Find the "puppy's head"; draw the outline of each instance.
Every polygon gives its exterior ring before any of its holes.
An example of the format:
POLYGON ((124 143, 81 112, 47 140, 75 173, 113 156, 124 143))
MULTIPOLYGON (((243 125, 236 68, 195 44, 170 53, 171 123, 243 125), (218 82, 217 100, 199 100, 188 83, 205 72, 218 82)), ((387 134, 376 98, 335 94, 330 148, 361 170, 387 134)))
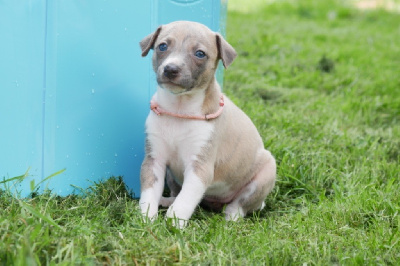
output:
POLYGON ((167 89, 176 94, 207 88, 210 83, 214 78, 216 68, 219 60, 221 59, 225 68, 232 63, 236 56, 236 52, 224 39, 221 35, 212 31, 204 25, 195 22, 183 21, 178 21, 169 24, 160 26, 155 32, 145 37, 140 43, 142 51, 142 56, 146 56, 150 49, 154 49, 153 58, 153 68, 156 73, 158 83, 162 88, 167 89))

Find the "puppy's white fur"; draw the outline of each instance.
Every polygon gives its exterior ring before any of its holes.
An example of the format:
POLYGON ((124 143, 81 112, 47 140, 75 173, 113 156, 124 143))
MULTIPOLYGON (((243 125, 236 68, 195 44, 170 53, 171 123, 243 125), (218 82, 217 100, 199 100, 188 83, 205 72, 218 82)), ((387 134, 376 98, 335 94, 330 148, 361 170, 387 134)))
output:
MULTIPOLYGON (((146 132, 148 140, 152 145, 151 157, 157 158, 157 165, 165 165, 172 157, 178 162, 185 171, 184 173, 185 179, 183 192, 188 190, 188 193, 180 193, 170 208, 167 213, 167 217, 173 218, 175 217, 185 220, 189 219, 198 203, 199 203, 207 187, 201 182, 199 177, 193 171, 193 164, 201 150, 210 138, 214 129, 214 125, 205 121, 192 120, 184 121, 178 118, 170 117, 161 117, 151 112, 146 121, 146 132), (193 194, 192 191, 198 191, 193 194)), ((199 115, 204 99, 201 94, 186 101, 177 101, 175 96, 164 89, 158 88, 157 93, 154 98, 162 106, 166 109, 176 113, 183 112, 194 115, 199 115)), ((142 191, 140 203, 145 205, 142 209, 145 214, 148 208, 151 206, 147 215, 152 219, 158 214, 154 210, 154 206, 158 206, 160 199, 151 195, 160 195, 159 190, 163 188, 164 184, 165 168, 158 167, 154 172, 157 177, 157 181, 154 186, 142 191), (156 194, 155 187, 159 188, 156 194)))

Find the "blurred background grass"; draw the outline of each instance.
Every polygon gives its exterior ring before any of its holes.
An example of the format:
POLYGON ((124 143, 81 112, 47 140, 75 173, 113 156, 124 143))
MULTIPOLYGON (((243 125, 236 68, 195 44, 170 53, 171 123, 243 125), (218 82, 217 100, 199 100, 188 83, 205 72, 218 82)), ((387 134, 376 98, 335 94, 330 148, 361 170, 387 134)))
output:
MULTIPOLYGON (((283 205, 304 196, 317 203, 321 195, 327 195, 365 192, 365 186, 381 187, 389 181, 399 178, 400 128, 400 15, 396 10, 384 8, 384 2, 377 8, 359 9, 357 5, 360 1, 309 0, 295 1, 245 1, 231 0, 229 10, 227 37, 239 54, 237 60, 225 73, 225 91, 255 122, 264 139, 265 145, 277 157, 279 179, 276 191, 277 201, 271 201, 272 205, 279 203, 283 205)), ((398 199, 398 193, 393 193, 394 198, 398 199)))

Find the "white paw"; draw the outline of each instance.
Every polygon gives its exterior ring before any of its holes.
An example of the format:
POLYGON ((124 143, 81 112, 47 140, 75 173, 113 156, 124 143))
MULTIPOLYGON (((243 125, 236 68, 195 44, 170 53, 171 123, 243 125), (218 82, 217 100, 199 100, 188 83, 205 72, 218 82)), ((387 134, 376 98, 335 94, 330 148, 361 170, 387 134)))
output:
POLYGON ((239 206, 230 206, 228 205, 225 210, 225 219, 228 221, 236 221, 239 219, 244 217, 245 215, 243 208, 239 206))
POLYGON ((177 218, 167 218, 167 220, 171 222, 172 226, 173 226, 178 229, 182 229, 186 228, 188 224, 188 220, 185 220, 177 218))
POLYGON ((157 206, 155 209, 151 204, 145 203, 141 203, 141 202, 139 203, 141 210, 141 212, 143 216, 145 222, 152 222, 157 219, 158 214, 158 210, 157 206))
POLYGON ((177 228, 182 229, 186 227, 188 223, 188 219, 184 217, 186 216, 185 215, 174 209, 174 205, 171 205, 168 209, 166 214, 166 218, 169 220, 171 220, 173 226, 177 228))

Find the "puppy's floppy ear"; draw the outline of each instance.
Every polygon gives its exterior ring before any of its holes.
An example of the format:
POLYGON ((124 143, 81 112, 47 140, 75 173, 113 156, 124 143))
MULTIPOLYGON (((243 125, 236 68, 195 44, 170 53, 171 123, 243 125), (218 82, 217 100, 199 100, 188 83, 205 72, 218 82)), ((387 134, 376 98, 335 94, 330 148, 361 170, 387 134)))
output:
POLYGON ((147 36, 141 41, 140 40, 140 45, 142 52, 142 57, 146 56, 151 48, 152 50, 154 45, 154 44, 161 31, 162 27, 161 25, 160 27, 158 27, 156 31, 151 34, 147 36))
POLYGON ((237 54, 233 47, 218 33, 216 35, 216 40, 218 51, 218 55, 219 59, 221 59, 225 68, 227 68, 233 61, 236 58, 237 54))

